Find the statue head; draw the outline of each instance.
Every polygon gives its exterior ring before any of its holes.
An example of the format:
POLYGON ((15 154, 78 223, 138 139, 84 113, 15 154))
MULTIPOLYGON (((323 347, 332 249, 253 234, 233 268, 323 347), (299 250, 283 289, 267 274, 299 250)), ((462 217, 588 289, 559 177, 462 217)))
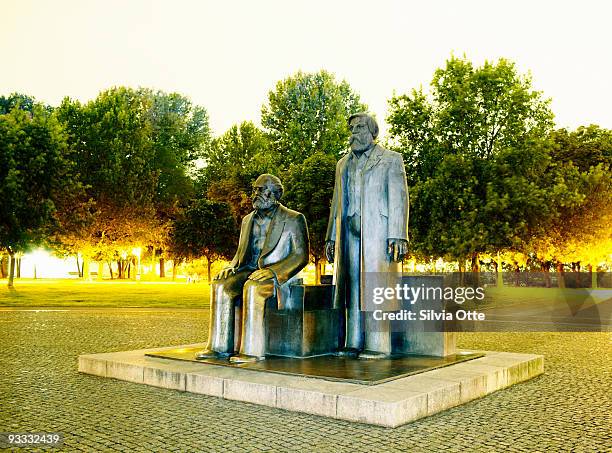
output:
POLYGON ((267 210, 279 203, 283 193, 283 186, 279 178, 270 174, 261 174, 256 180, 253 185, 252 201, 254 210, 267 210))
POLYGON ((373 116, 364 112, 351 115, 348 120, 348 123, 351 134, 349 141, 352 150, 359 153, 367 150, 372 146, 379 133, 379 128, 377 123, 373 116))

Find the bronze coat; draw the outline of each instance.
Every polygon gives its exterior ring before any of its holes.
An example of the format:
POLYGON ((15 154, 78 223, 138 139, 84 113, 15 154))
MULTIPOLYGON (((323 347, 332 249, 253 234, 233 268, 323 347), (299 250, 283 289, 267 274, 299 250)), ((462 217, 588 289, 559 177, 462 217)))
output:
MULTIPOLYGON (((280 203, 269 225, 263 247, 258 260, 258 269, 268 268, 274 273, 277 296, 278 308, 282 310, 283 302, 289 294, 289 287, 293 277, 303 269, 309 260, 309 242, 307 224, 304 216, 300 213, 287 208, 280 203)), ((238 248, 230 266, 239 269, 247 264, 251 231, 253 223, 254 211, 244 217, 242 221, 238 248)))
MULTIPOLYGON (((360 306, 363 311, 366 307, 364 301, 366 273, 385 273, 401 271, 401 263, 392 262, 387 252, 387 240, 391 238, 407 240, 409 203, 405 169, 401 154, 386 149, 376 144, 362 172, 361 185, 361 240, 360 279, 361 295, 360 306)), ((345 235, 347 228, 345 210, 348 205, 347 190, 347 175, 350 152, 338 161, 336 168, 335 183, 326 239, 335 241, 334 276, 336 286, 334 307, 344 307, 346 303, 345 285, 346 279, 346 268, 343 255, 345 235)))

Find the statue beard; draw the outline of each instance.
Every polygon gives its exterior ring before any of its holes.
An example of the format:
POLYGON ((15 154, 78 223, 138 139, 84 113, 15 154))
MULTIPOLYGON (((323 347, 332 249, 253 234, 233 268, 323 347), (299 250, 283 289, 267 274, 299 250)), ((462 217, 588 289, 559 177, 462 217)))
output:
POLYGON ((359 153, 363 152, 367 150, 372 146, 373 142, 372 135, 368 132, 360 134, 352 134, 349 139, 349 143, 353 151, 359 153))
POLYGON ((253 203, 253 208, 258 211, 266 211, 272 208, 277 202, 274 198, 274 197, 267 198, 259 197, 259 196, 254 198, 253 203))

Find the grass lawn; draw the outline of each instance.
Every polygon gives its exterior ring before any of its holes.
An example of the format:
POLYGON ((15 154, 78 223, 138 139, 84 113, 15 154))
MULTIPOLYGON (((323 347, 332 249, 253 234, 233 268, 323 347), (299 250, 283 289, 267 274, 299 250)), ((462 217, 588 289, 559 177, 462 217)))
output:
POLYGON ((0 307, 124 307, 179 308, 207 308, 209 304, 209 285, 205 282, 188 284, 184 282, 177 283, 169 282, 126 282, 108 281, 87 283, 76 280, 44 279, 17 279, 13 290, 7 289, 6 280, 0 280, 0 307))
POLYGON ((595 289, 587 288, 567 288, 563 289, 555 288, 529 287, 506 287, 500 288, 492 287, 485 290, 485 299, 483 303, 473 303, 467 305, 476 306, 480 305, 485 307, 502 306, 507 307, 512 305, 521 304, 529 304, 530 306, 543 305, 554 305, 572 303, 588 302, 597 304, 609 300, 612 296, 612 289, 608 288, 599 288, 595 289))
MULTIPOLYGON (((207 281, 196 283, 176 282, 159 282, 107 281, 87 283, 78 280, 46 279, 17 279, 13 290, 7 289, 6 280, 0 280, 0 307, 125 307, 186 308, 208 308, 210 293, 207 281)), ((486 288, 486 299, 482 302, 466 303, 466 308, 476 308, 509 307, 516 305, 540 306, 573 304, 586 305, 598 304, 612 298, 612 289, 588 289, 524 288, 511 287, 497 288, 486 288)))

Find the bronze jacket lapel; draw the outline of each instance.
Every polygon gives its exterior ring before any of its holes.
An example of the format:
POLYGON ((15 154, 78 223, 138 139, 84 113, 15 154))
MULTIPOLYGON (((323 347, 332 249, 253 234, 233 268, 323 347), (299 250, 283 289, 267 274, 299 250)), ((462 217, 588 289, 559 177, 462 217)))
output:
POLYGON ((373 152, 371 153, 367 162, 364 169, 364 172, 375 166, 380 160, 382 156, 383 152, 383 149, 377 144, 374 148, 373 152))
POLYGON ((285 207, 283 205, 279 204, 278 208, 271 221, 260 257, 260 261, 264 257, 274 249, 278 243, 282 234, 284 228, 286 217, 285 207))
POLYGON ((253 211, 244 218, 241 229, 237 254, 238 258, 238 265, 240 266, 244 265, 249 246, 250 236, 252 228, 253 216, 253 211))

